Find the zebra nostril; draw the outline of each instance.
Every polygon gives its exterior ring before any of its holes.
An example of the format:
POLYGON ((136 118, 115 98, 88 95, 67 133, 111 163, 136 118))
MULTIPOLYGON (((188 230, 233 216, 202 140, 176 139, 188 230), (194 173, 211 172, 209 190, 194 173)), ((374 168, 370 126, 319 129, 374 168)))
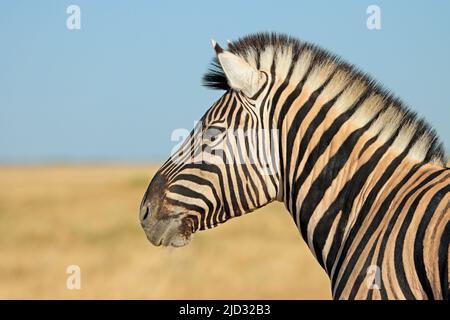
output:
POLYGON ((141 213, 141 221, 145 221, 148 216, 149 212, 149 207, 148 205, 144 205, 144 207, 141 213))

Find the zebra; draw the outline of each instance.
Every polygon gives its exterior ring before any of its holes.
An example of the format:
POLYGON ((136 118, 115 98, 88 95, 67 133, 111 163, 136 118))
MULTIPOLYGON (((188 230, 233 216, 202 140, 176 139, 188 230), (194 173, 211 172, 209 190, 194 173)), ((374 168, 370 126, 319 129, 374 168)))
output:
POLYGON ((442 143, 428 123, 413 112, 397 97, 368 75, 339 57, 315 45, 284 34, 258 32, 229 43, 225 50, 212 39, 215 57, 203 79, 205 87, 226 91, 206 113, 185 141, 161 167, 150 182, 140 205, 140 222, 151 244, 177 247, 187 245, 195 232, 213 228, 231 219, 253 211, 273 201, 283 202, 311 251, 330 279, 333 299, 449 299, 450 177, 450 161, 446 163, 442 143), (367 279, 372 267, 379 279, 375 287, 367 279))

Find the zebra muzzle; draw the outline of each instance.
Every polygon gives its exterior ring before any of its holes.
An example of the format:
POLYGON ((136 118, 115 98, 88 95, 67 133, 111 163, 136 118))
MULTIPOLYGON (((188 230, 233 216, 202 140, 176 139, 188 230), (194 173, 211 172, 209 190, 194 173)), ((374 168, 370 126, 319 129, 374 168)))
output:
POLYGON ((192 220, 184 210, 183 208, 179 208, 173 207, 165 203, 165 199, 164 195, 166 187, 166 180, 163 175, 157 173, 152 180, 143 198, 141 203, 139 216, 141 225, 149 241, 156 246, 169 246, 178 247, 183 246, 189 243, 193 232, 193 227, 192 220))
POLYGON ((153 223, 149 225, 142 225, 147 238, 153 245, 158 246, 165 246, 180 247, 188 244, 191 239, 192 233, 185 231, 187 230, 184 226, 183 220, 178 218, 168 219, 158 220, 153 223))

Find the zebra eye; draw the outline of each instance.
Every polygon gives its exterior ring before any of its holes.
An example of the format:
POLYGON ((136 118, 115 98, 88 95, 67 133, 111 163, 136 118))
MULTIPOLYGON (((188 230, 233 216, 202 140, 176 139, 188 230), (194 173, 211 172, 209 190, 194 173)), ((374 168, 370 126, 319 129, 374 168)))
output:
POLYGON ((217 141, 220 137, 220 136, 225 130, 225 129, 218 127, 210 127, 204 132, 203 137, 205 141, 213 142, 217 141))

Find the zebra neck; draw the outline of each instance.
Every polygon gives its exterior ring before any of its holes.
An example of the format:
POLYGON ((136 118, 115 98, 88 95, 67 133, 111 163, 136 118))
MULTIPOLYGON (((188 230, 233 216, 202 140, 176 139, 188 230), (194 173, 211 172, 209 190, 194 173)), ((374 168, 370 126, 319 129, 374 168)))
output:
POLYGON ((397 152, 391 146, 395 135, 386 140, 381 140, 369 129, 372 123, 368 122, 362 126, 356 125, 351 119, 351 115, 333 116, 333 110, 324 110, 323 106, 310 114, 304 113, 301 117, 297 116, 302 113, 302 108, 292 108, 292 115, 287 115, 281 129, 280 149, 281 153, 280 173, 282 182, 282 200, 292 215, 303 237, 318 261, 329 275, 332 271, 348 233, 359 214, 361 206, 366 200, 366 196, 375 176, 383 175, 381 179, 385 184, 396 178, 392 176, 392 170, 401 163, 407 171, 417 163, 407 158, 409 148, 397 152), (326 118, 331 115, 332 123, 326 118), (327 116, 321 112, 328 112, 327 116))

